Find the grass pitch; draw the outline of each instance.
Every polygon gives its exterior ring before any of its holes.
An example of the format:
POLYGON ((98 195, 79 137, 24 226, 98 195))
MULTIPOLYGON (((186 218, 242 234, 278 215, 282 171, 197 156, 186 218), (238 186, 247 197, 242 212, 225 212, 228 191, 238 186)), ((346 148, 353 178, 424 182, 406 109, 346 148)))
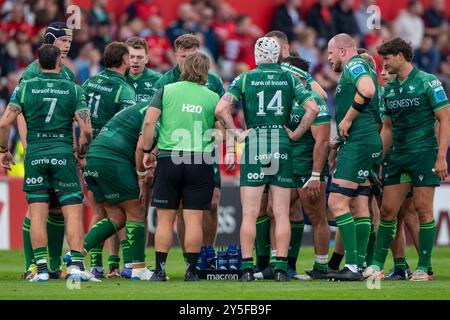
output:
MULTIPOLYGON (((184 270, 184 264, 180 249, 174 249, 168 254, 167 273, 171 280, 165 283, 154 283, 121 279, 110 280, 106 279, 101 283, 90 283, 82 282, 80 290, 69 290, 64 280, 52 280, 47 283, 30 283, 20 278, 24 267, 22 251, 0 251, 0 300, 11 299, 27 299, 31 300, 42 299, 50 300, 57 299, 72 299, 91 300, 95 299, 110 300, 134 300, 147 299, 156 300, 160 299, 169 300, 203 300, 216 299, 220 300, 285 299, 359 299, 382 300, 403 299, 446 300, 450 299, 450 248, 435 248, 433 255, 433 269, 435 273, 435 280, 430 282, 395 281, 396 282, 381 281, 379 289, 369 289, 367 282, 353 282, 301 281, 295 280, 285 283, 275 283, 271 280, 242 283, 235 281, 202 281, 194 283, 187 283, 183 282, 184 270)), ((303 247, 298 263, 297 268, 303 274, 303 270, 312 267, 314 256, 312 247, 303 247)), ((407 252, 408 260, 411 266, 415 267, 417 260, 417 254, 413 248, 408 248, 407 252)), ((147 252, 147 261, 154 261, 154 250, 150 248, 147 252)), ((389 255, 386 271, 392 267, 392 257, 389 255)), ((105 266, 108 255, 104 254, 105 266)))

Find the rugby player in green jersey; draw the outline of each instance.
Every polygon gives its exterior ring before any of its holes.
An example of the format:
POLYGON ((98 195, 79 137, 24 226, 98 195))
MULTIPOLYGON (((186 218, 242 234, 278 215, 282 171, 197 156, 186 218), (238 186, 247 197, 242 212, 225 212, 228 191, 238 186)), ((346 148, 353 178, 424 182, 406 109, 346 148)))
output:
MULTIPOLYGON (((135 104, 136 97, 135 92, 132 86, 128 84, 126 76, 129 72, 130 68, 130 61, 128 48, 125 44, 118 42, 113 42, 106 47, 104 55, 105 70, 87 79, 83 85, 86 101, 91 112, 91 121, 93 130, 94 138, 98 135, 103 126, 119 111, 135 104)), ((103 242, 99 242, 96 246, 91 248, 90 254, 91 268, 91 272, 98 278, 104 277, 102 256, 103 242)), ((108 277, 117 277, 119 265, 119 242, 115 235, 109 242, 110 250, 109 263, 110 271, 108 277)), ((91 227, 106 217, 106 212, 104 208, 96 203, 92 192, 88 192, 88 197, 93 209, 93 214, 91 222, 91 227)), ((119 237, 124 254, 124 263, 131 267, 130 257, 128 254, 128 243, 126 239, 125 229, 119 231, 119 237)))
POLYGON ((337 151, 336 167, 333 173, 333 177, 328 204, 335 218, 345 250, 346 265, 340 272, 330 273, 327 277, 332 280, 353 281, 364 280, 358 268, 364 268, 370 232, 369 192, 370 186, 369 175, 370 171, 377 163, 381 162, 382 145, 376 122, 379 106, 377 96, 377 80, 375 72, 365 60, 358 55, 355 41, 348 34, 339 34, 331 39, 328 45, 328 59, 334 71, 342 73, 336 92, 335 106, 336 112, 336 120, 339 137, 344 141, 337 151))
MULTIPOLYGON (((379 208, 381 205, 381 200, 382 188, 380 179, 378 177, 379 167, 378 165, 370 171, 370 182, 371 182, 369 198, 369 208, 371 220, 371 225, 366 257, 366 266, 372 260, 374 245, 376 237, 376 226, 378 226, 379 218, 379 208)), ((339 270, 339 266, 345 254, 339 231, 336 229, 334 245, 334 250, 329 262, 329 272, 335 272, 339 270)), ((381 97, 382 87, 378 83, 378 97, 374 102, 378 101, 379 105, 378 109, 373 109, 378 129, 381 132, 383 114, 382 110, 383 106, 381 97)), ((358 48, 357 52, 361 57, 367 61, 370 67, 374 70, 376 70, 376 62, 366 49, 362 48, 358 48)), ((332 143, 332 147, 329 155, 334 161, 338 147, 342 142, 338 140, 338 145, 333 144, 336 140, 332 143)), ((357 220, 357 223, 366 223, 366 221, 357 220)))
MULTIPOLYGON (((148 48, 147 42, 143 38, 133 37, 128 39, 125 43, 128 47, 130 54, 130 71, 126 81, 135 89, 136 99, 137 102, 150 102, 156 91, 155 83, 161 78, 161 74, 146 67, 146 65, 149 61, 148 48)), ((153 182, 153 177, 148 176, 146 179, 148 188, 146 192, 145 198, 149 200, 151 199, 153 182)), ((122 275, 126 277, 130 274, 130 270, 125 267, 122 271, 122 275)), ((147 209, 145 213, 147 218, 149 201, 145 205, 147 209)), ((145 219, 145 230, 147 230, 147 219, 145 219)), ((146 231, 146 239, 148 234, 146 231)), ((158 152, 155 149, 154 152, 158 152)))
MULTIPOLYGON (((257 40, 255 47, 255 57, 257 68, 236 78, 231 85, 229 91, 220 101, 216 110, 216 117, 224 123, 227 129, 235 129, 231 114, 231 110, 236 102, 242 99, 246 124, 248 129, 244 134, 239 134, 240 139, 245 138, 245 149, 241 161, 240 183, 241 187, 241 198, 243 210, 243 217, 240 234, 243 261, 241 281, 254 281, 253 246, 256 230, 256 220, 260 213, 261 200, 266 184, 270 189, 270 197, 278 200, 273 203, 273 211, 276 223, 275 236, 277 255, 274 265, 275 273, 275 281, 287 281, 287 259, 289 243, 291 237, 289 218, 290 190, 293 186, 293 172, 291 156, 291 140, 297 140, 307 131, 319 112, 317 105, 298 79, 288 72, 283 71, 278 63, 280 51, 280 47, 276 40, 268 37, 264 37, 257 40), (306 113, 299 125, 294 131, 288 130, 287 126, 294 102, 305 108, 306 113)), ((226 165, 235 162, 234 153, 230 152, 227 147, 226 165)))
POLYGON ((48 241, 46 227, 48 212, 49 193, 53 188, 61 206, 67 226, 66 230, 67 240, 71 251, 72 261, 69 278, 76 280, 81 280, 84 269, 84 258, 82 253, 83 233, 83 196, 77 166, 77 160, 82 163, 92 138, 92 130, 90 124, 89 114, 81 87, 64 78, 60 75, 61 53, 60 49, 52 45, 43 45, 38 52, 39 65, 42 70, 42 75, 27 81, 23 81, 15 90, 5 113, 0 122, 0 163, 7 168, 13 160, 5 147, 9 137, 9 127, 21 112, 23 113, 27 127, 27 153, 25 164, 24 189, 29 207, 31 219, 31 241, 38 272, 30 281, 48 282, 49 277, 47 261, 47 249, 48 241), (75 118, 81 130, 76 159, 73 153, 73 122, 75 118))
MULTIPOLYGON (((256 273, 262 272, 264 274, 264 278, 273 278, 273 269, 269 263, 274 261, 276 254, 276 250, 272 250, 272 259, 269 260, 270 256, 270 252, 271 242, 274 243, 274 234, 275 224, 270 222, 273 221, 273 217, 268 215, 271 211, 270 206, 268 209, 268 189, 267 187, 262 198, 261 209, 261 213, 257 220, 256 239, 255 243, 256 261, 256 273)), ((285 33, 275 30, 266 34, 265 37, 270 37, 276 40, 280 46, 281 49, 279 61, 290 56, 290 47, 288 39, 285 33)), ((315 92, 325 99, 327 98, 327 94, 315 80, 311 76, 309 73, 302 70, 298 70, 315 92)), ((294 235, 299 235, 293 237, 299 239, 303 229, 293 224, 291 231, 294 235)), ((293 211, 301 211, 300 201, 298 200, 291 206, 293 211)), ((293 271, 288 273, 290 276, 294 275, 293 271)))
POLYGON ((161 77, 161 74, 146 67, 149 59, 147 42, 143 38, 133 37, 125 42, 130 53, 130 71, 127 77, 127 82, 134 88, 137 102, 145 101, 150 102, 156 91, 155 85, 161 77))
MULTIPOLYGON (((61 265, 62 248, 64 239, 64 219, 58 202, 54 192, 50 192, 49 212, 47 226, 47 231, 49 239, 48 244, 49 256, 50 278, 56 278, 65 277, 64 272, 60 271, 61 265)), ((62 78, 69 80, 73 82, 75 78, 74 73, 63 63, 70 49, 73 36, 73 30, 69 29, 66 23, 62 22, 52 22, 47 27, 44 34, 44 44, 50 44, 54 45, 60 49, 62 62, 60 72, 62 78)), ((23 235, 25 263, 25 269, 24 278, 27 279, 34 276, 36 272, 36 266, 34 262, 33 251, 30 238, 30 219, 29 210, 27 210, 22 229, 23 235)), ((42 71, 39 66, 37 59, 24 70, 20 82, 25 81, 42 75, 42 71)), ((22 144, 26 151, 26 125, 22 112, 17 119, 22 144)))
POLYGON ((396 78, 386 85, 383 97, 385 102, 385 115, 383 128, 384 152, 392 145, 389 159, 383 166, 383 178, 384 190, 381 215, 374 255, 373 264, 366 269, 363 275, 367 278, 384 278, 383 270, 388 250, 394 237, 397 226, 397 216, 401 205, 404 201, 412 186, 413 190, 413 202, 418 215, 420 224, 419 239, 419 260, 415 271, 411 277, 411 281, 429 281, 433 278, 427 273, 435 240, 436 226, 433 215, 433 203, 435 187, 447 177, 447 167, 446 156, 449 138, 449 105, 446 93, 440 81, 433 75, 418 70, 412 65, 413 51, 410 45, 400 38, 394 38, 379 47, 378 52, 383 60, 383 67, 391 74, 395 74, 396 78), (436 119, 439 123, 439 133, 436 139, 435 129, 436 119))
MULTIPOLYGON (((289 57, 283 60, 282 67, 292 73, 301 80, 306 89, 311 93, 319 108, 319 113, 311 127, 299 140, 292 143, 295 185, 296 189, 292 189, 291 204, 292 208, 291 213, 291 238, 288 255, 288 266, 295 271, 296 262, 299 254, 303 232, 303 216, 301 210, 297 211, 293 205, 296 199, 300 199, 301 203, 311 222, 313 231, 315 254, 315 262, 313 268, 305 273, 312 279, 324 279, 328 271, 328 256, 330 232, 326 214, 326 180, 329 175, 329 169, 327 164, 331 119, 326 102, 317 94, 307 82, 305 73, 309 70, 309 63, 303 59, 296 57, 289 57)), ((292 110, 289 127, 293 130, 298 126, 305 113, 304 109, 295 104, 292 110)))
MULTIPOLYGON (((412 192, 410 192, 401 207, 397 219, 397 230, 396 235, 391 245, 391 249, 394 262, 394 266, 383 279, 388 280, 406 280, 412 273, 406 260, 405 252, 406 242, 406 237, 405 233, 407 228, 412 239, 417 252, 419 252, 419 222, 417 213, 415 209, 412 197, 412 192)), ((387 83, 393 79, 394 75, 389 74, 383 67, 381 74, 382 79, 387 83)), ((381 103, 380 112, 382 112, 382 119, 384 119, 384 100, 380 99, 381 103)), ((368 265, 372 265, 373 251, 372 252, 372 257, 369 261, 369 255, 367 261, 368 265)), ((429 275, 433 275, 431 268, 431 261, 428 271, 429 275)), ((387 141, 383 137, 384 132, 381 130, 381 136, 383 141, 387 141)), ((384 87, 382 87, 382 92, 381 97, 384 93, 384 87)), ((387 160, 388 153, 383 157, 387 160)), ((379 202, 381 208, 381 196, 379 202)))
MULTIPOLYGON (((180 81, 180 78, 186 56, 198 52, 200 48, 200 40, 194 35, 188 33, 177 38, 174 43, 175 49, 175 56, 177 63, 175 67, 164 74, 156 84, 156 88, 163 88, 165 85, 180 81)), ((216 147, 213 151, 215 155, 214 172, 215 186, 211 209, 206 212, 203 221, 204 225, 203 229, 204 237, 203 236, 204 246, 214 245, 217 233, 218 221, 218 209, 220 197, 220 190, 221 180, 220 171, 217 158, 218 158, 218 150, 216 147)), ((208 88, 222 97, 225 92, 222 81, 216 73, 209 71, 207 84, 205 84, 208 88)), ((180 245, 184 253, 184 221, 180 211, 177 220, 177 232, 180 243, 180 245)))
POLYGON ((93 193, 96 202, 106 209, 107 216, 93 226, 84 239, 84 251, 89 252, 125 226, 129 253, 132 266, 131 280, 149 280, 153 273, 146 268, 144 252, 145 248, 146 230, 144 221, 146 208, 145 197, 148 179, 146 179, 147 173, 144 169, 141 135, 140 134, 143 122, 148 106, 148 102, 142 102, 118 112, 103 128, 93 142, 87 155, 87 163, 83 170, 83 174, 88 190, 93 193))

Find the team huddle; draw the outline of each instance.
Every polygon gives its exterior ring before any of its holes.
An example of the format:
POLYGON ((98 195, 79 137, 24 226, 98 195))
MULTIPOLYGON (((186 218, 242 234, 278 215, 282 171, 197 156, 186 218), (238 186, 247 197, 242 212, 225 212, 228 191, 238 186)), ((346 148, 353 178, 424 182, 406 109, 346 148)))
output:
POLYGON ((104 51, 104 70, 89 78, 81 87, 74 83, 74 73, 63 64, 72 42, 72 32, 65 23, 53 22, 46 30, 44 43, 38 52, 38 59, 27 67, 0 121, 0 166, 9 169, 14 163, 8 145, 10 127, 16 120, 26 153, 24 187, 29 208, 23 224, 25 263, 24 277, 32 283, 64 278, 87 281, 118 277, 136 280, 167 281, 166 268, 167 255, 172 245, 172 230, 175 223, 186 266, 185 281, 199 281, 198 263, 202 246, 214 246, 217 231, 221 181, 218 145, 225 144, 224 162, 226 170, 233 170, 239 161, 242 211, 240 242, 242 250, 241 281, 272 278, 276 281, 324 279, 346 281, 371 279, 427 281, 433 279, 431 257, 436 231, 433 210, 434 190, 447 176, 446 154, 450 135, 448 100, 442 84, 435 76, 416 69, 412 64, 413 54, 411 46, 399 37, 386 42, 377 49, 383 63, 384 88, 378 82, 374 59, 347 34, 335 35, 328 44, 328 60, 333 70, 341 75, 335 98, 335 117, 337 136, 330 139, 331 116, 327 104, 327 94, 309 73, 309 62, 292 54, 285 33, 272 31, 256 41, 254 51, 257 68, 236 77, 226 92, 219 76, 210 70, 210 59, 200 51, 200 39, 190 34, 179 36, 174 43, 177 66, 163 75, 148 69, 148 48, 145 39, 134 37, 123 43, 111 42, 104 51), (315 256, 314 266, 303 275, 295 271, 306 220, 312 226, 315 256), (145 255, 147 213, 150 205, 157 208, 157 226, 155 236, 155 271, 148 268, 145 255), (405 257, 405 226, 411 232, 419 257, 415 271, 411 272, 405 257), (86 187, 93 214, 89 233, 83 230, 83 183, 86 187), (246 129, 237 129, 232 114, 238 103, 242 105, 246 129), (334 251, 329 260, 330 213, 337 227, 334 251), (385 276, 384 267, 391 246, 395 267, 385 276), (109 244, 108 273, 103 270, 103 247, 106 240, 109 244), (236 153, 238 143, 244 143, 243 155, 238 160, 236 153), (64 235, 70 248, 69 253, 62 254, 64 235), (90 259, 90 271, 84 269, 86 256, 90 259), (120 269, 120 248, 123 265, 120 269))

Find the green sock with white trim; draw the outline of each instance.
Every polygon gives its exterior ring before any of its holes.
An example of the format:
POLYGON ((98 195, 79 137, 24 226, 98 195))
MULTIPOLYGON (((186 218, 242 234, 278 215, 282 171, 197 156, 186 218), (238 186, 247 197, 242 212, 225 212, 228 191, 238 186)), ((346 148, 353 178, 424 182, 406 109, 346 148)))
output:
POLYGON ((145 227, 144 222, 132 221, 126 221, 126 230, 127 238, 130 248, 132 263, 140 263, 145 262, 145 257, 144 253, 145 247, 145 231, 144 233, 145 227))
POLYGON ((435 220, 433 220, 424 224, 420 224, 419 235, 419 258, 417 268, 418 270, 422 270, 428 273, 429 266, 431 265, 430 260, 431 262, 431 256, 435 240, 436 234, 436 225, 435 220))
POLYGON ((371 226, 371 222, 370 217, 364 217, 360 218, 354 218, 356 237, 357 250, 357 254, 358 268, 362 268, 366 266, 366 260, 367 250, 370 234, 371 226))
POLYGON ((35 264, 35 262, 32 245, 31 243, 30 232, 31 220, 25 216, 22 227, 23 242, 24 246, 25 266, 25 270, 26 272, 29 268, 31 264, 35 264))
POLYGON ((397 219, 391 220, 393 221, 388 221, 381 219, 379 225, 376 243, 375 248, 373 261, 373 265, 378 266, 383 271, 387 255, 390 249, 391 244, 396 234, 397 226, 397 219))
POLYGON ((90 264, 91 268, 94 267, 99 268, 103 268, 103 252, 104 242, 101 242, 97 244, 91 249, 89 251, 90 264))
POLYGON ((346 264, 356 266, 357 264, 357 254, 356 233, 354 220, 350 212, 336 217, 336 222, 340 232, 345 251, 345 256, 346 264))
POLYGON ((84 240, 84 249, 88 252, 93 248, 97 248, 100 243, 105 241, 115 233, 117 232, 118 228, 109 218, 105 218, 94 225, 89 232, 85 235, 84 240))
POLYGON ((48 251, 50 263, 50 271, 56 271, 60 270, 61 266, 62 251, 65 231, 64 218, 63 214, 49 214, 47 220, 46 226, 48 237, 48 251))

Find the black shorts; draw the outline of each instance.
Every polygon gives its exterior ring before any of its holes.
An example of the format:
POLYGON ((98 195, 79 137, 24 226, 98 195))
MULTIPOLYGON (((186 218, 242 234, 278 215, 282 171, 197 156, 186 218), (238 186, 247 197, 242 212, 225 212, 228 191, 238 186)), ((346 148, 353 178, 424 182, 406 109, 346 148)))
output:
POLYGON ((183 209, 198 210, 210 210, 214 187, 214 173, 213 166, 202 161, 197 162, 174 164, 170 157, 158 158, 157 164, 155 172, 154 191, 152 198, 152 206, 164 209, 178 209, 181 201, 183 209))

